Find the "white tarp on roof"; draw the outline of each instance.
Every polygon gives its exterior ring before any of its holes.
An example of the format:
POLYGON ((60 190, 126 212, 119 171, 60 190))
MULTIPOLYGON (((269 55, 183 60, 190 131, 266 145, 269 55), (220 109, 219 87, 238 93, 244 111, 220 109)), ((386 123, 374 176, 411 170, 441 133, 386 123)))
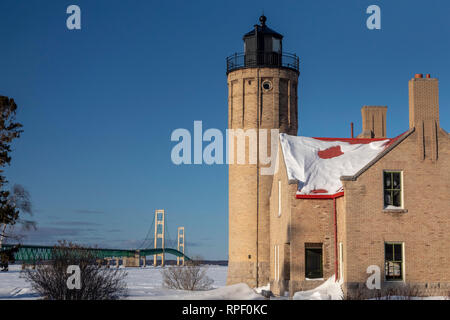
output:
POLYGON ((353 139, 352 143, 340 141, 325 141, 314 138, 298 136, 293 136, 282 133, 280 139, 288 176, 288 180, 297 180, 299 184, 298 189, 298 194, 309 194, 315 190, 326 190, 326 192, 314 192, 324 194, 334 194, 342 190, 341 175, 350 176, 355 174, 379 154, 384 150, 386 144, 390 139, 375 141, 367 143, 356 143, 358 139, 353 139), (331 150, 341 155, 328 158, 320 158, 319 151, 327 155, 327 150, 331 150))

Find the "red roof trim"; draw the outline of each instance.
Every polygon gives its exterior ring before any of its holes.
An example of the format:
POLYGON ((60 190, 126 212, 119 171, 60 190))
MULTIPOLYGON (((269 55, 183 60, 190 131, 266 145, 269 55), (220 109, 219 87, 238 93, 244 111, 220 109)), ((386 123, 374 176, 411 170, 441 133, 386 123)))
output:
POLYGON ((327 190, 323 189, 315 189, 317 190, 312 190, 311 193, 314 194, 327 194, 328 192, 327 190))
POLYGON ((393 138, 389 139, 390 141, 385 145, 385 149, 394 143, 404 135, 409 131, 407 131, 393 138))
POLYGON ((325 194, 327 195, 321 194, 323 195, 317 194, 296 194, 296 199, 333 199, 338 198, 344 196, 344 192, 343 191, 335 194, 325 194))
POLYGON ((388 138, 341 138, 321 137, 312 137, 315 139, 325 141, 335 141, 346 142, 352 144, 367 144, 373 142, 387 140, 392 140, 388 138))

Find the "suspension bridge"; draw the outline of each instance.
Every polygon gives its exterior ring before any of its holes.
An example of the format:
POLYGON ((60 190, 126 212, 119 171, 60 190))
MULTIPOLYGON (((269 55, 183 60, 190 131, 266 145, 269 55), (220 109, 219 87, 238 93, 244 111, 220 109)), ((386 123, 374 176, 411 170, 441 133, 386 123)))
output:
MULTIPOLYGON (((152 225, 140 246, 136 249, 121 249, 99 248, 86 248, 99 262, 110 265, 114 261, 117 268, 121 261, 123 266, 134 267, 145 266, 147 256, 153 256, 153 265, 156 266, 159 260, 163 267, 165 263, 165 255, 169 254, 177 257, 177 266, 191 259, 185 253, 185 236, 184 227, 177 227, 177 237, 176 241, 170 238, 165 210, 156 210, 152 225)), ((0 251, 10 251, 13 256, 15 261, 34 265, 39 262, 52 260, 57 250, 57 246, 47 246, 23 244, 3 244, 0 251)))

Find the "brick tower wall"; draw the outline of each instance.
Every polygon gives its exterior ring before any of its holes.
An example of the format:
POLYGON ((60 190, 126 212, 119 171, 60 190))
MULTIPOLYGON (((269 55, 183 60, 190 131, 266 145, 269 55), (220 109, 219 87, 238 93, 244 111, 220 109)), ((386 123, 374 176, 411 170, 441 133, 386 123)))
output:
MULTIPOLYGON (((269 229, 269 199, 273 176, 258 173, 262 166, 259 160, 254 165, 248 162, 249 147, 248 138, 245 148, 246 164, 236 164, 236 157, 233 164, 229 164, 229 260, 227 284, 244 282, 252 287, 266 285, 269 281, 270 242, 269 229)), ((231 71, 228 76, 228 129, 268 129, 267 137, 268 155, 270 155, 270 145, 271 137, 270 130, 279 128, 280 132, 296 135, 298 126, 297 115, 297 91, 298 73, 290 69, 278 68, 249 68, 231 71), (271 88, 267 90, 262 88, 262 83, 267 80, 271 82, 271 88)), ((238 140, 234 137, 234 154, 237 155, 238 140)))

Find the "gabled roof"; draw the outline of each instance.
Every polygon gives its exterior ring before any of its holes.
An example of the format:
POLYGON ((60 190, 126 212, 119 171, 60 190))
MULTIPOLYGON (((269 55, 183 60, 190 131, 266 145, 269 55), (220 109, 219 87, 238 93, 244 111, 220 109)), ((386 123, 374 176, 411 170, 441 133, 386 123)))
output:
POLYGON ((366 171, 377 162, 393 149, 411 134, 415 131, 415 128, 411 128, 411 129, 400 135, 394 138, 390 139, 390 142, 386 145, 384 150, 373 159, 357 172, 353 175, 348 176, 344 175, 341 177, 341 181, 355 181, 360 175, 366 171))
POLYGON ((385 151, 394 147, 395 142, 402 138, 402 135, 392 139, 327 138, 317 138, 297 136, 293 136, 285 134, 280 134, 280 141, 289 180, 298 182, 298 195, 334 195, 343 191, 341 176, 353 176, 359 172, 375 159, 377 159, 385 151))

